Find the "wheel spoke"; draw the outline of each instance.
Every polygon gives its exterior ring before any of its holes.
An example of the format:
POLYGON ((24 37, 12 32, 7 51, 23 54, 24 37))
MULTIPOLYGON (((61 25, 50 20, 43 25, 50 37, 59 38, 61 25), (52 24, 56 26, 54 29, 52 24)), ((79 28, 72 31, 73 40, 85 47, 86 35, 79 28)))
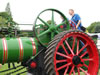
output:
POLYGON ((78 54, 79 54, 89 45, 87 43, 80 49, 78 54))
POLYGON ((40 37, 50 32, 49 28, 48 30, 45 31, 38 35, 38 37, 40 37))
POLYGON ((68 65, 64 73, 64 75, 66 75, 68 71, 69 67, 68 65))
POLYGON ((71 57, 61 53, 57 52, 57 55, 59 55, 66 58, 71 59, 73 59, 71 57))
POLYGON ((89 58, 91 59, 81 59, 84 61, 93 61, 93 58, 89 58))
POLYGON ((91 75, 83 69, 82 68, 78 68, 87 75, 91 75))
POLYGON ((66 39, 65 42, 67 46, 72 54, 73 56, 74 54, 74 53, 67 41, 66 39))
POLYGON ((51 35, 51 41, 54 37, 54 32, 52 32, 51 35))
POLYGON ((56 63, 60 63, 67 62, 67 60, 56 60, 56 63))
POLYGON ((56 30, 56 33, 59 34, 60 32, 56 30))
POLYGON ((77 37, 73 37, 73 39, 72 50, 74 51, 75 44, 76 38, 77 37))
POLYGON ((72 70, 71 68, 69 75, 71 75, 74 70, 75 66, 72 66, 72 70))
POLYGON ((37 18, 43 23, 49 27, 49 24, 39 17, 37 18))
POLYGON ((81 58, 85 56, 88 52, 86 51, 79 57, 81 58))
POLYGON ((58 70, 58 71, 72 64, 73 63, 69 63, 67 64, 66 64, 56 69, 58 70))
POLYGON ((69 55, 69 54, 66 49, 64 45, 62 43, 61 47, 62 46, 66 54, 69 55))
POLYGON ((54 22, 54 11, 52 9, 52 14, 51 25, 52 25, 56 24, 54 22))
POLYGON ((56 24, 56 28, 58 28, 62 25, 66 23, 66 21, 62 22, 61 24, 57 25, 56 24))
POLYGON ((77 69, 78 75, 80 75, 80 70, 77 66, 77 69))
POLYGON ((85 63, 83 64, 88 70, 88 65, 87 65, 85 63))
POLYGON ((73 75, 75 75, 75 70, 73 70, 73 75))
POLYGON ((41 24, 35 26, 35 27, 39 26, 37 27, 42 26, 44 25, 41 24))
POLYGON ((79 49, 79 42, 80 40, 78 38, 77 43, 77 48, 76 55, 78 55, 79 49))

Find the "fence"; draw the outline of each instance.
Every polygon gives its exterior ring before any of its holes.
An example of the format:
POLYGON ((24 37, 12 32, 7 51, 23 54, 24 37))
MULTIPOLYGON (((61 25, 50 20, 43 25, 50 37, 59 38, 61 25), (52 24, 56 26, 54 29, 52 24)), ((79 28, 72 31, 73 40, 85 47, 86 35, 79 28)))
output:
POLYGON ((97 47, 100 53, 100 38, 98 38, 97 43, 97 47))
POLYGON ((93 36, 97 36, 97 47, 100 53, 100 33, 88 33, 88 35, 93 36))

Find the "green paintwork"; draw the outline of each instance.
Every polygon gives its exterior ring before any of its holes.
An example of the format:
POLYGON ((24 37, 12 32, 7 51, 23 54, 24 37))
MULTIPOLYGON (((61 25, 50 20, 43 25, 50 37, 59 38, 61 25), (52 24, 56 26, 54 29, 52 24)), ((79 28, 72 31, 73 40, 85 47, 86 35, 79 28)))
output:
POLYGON ((33 51, 32 42, 31 43, 30 39, 24 38, 20 38, 22 39, 23 47, 23 60, 29 59, 31 55, 32 56, 33 55, 33 51))
MULTIPOLYGON (((20 52, 20 48, 18 38, 5 38, 7 43, 7 48, 8 54, 7 61, 4 63, 15 62, 21 62, 19 60, 20 52)), ((24 37, 19 38, 21 39, 23 48, 23 57, 22 61, 24 61, 28 60, 32 55, 33 57, 33 53, 35 52, 33 52, 33 48, 32 41, 29 39, 31 38, 24 37)), ((0 41, 0 63, 3 63, 2 59, 3 61, 3 50, 4 52, 3 46, 3 42, 1 38, 0 41)), ((36 50, 34 50, 35 51, 37 52, 35 54, 38 52, 38 43, 36 39, 34 38, 32 38, 35 44, 34 46, 36 47, 36 50)))
POLYGON ((37 17, 35 21, 35 25, 34 23, 35 26, 33 28, 35 36, 43 46, 47 47, 49 42, 54 38, 54 36, 58 34, 63 31, 71 29, 70 28, 69 21, 67 19, 65 15, 61 12, 55 9, 47 9, 43 11, 37 16, 37 17), (47 11, 51 11, 52 13, 51 20, 51 24, 49 24, 42 19, 41 17, 40 19, 41 14, 42 14, 47 11), (56 25, 55 23, 54 14, 55 16, 54 12, 58 13, 60 15, 64 18, 65 21, 60 24, 56 25), (68 25, 67 26, 65 29, 61 29, 60 26, 64 24, 68 25), (37 25, 37 21, 40 20, 43 24, 44 25, 41 24, 37 25))
POLYGON ((6 38, 7 45, 8 53, 8 58, 7 62, 9 62, 18 61, 19 59, 19 53, 20 49, 19 46, 18 39, 12 38, 13 39, 6 38))

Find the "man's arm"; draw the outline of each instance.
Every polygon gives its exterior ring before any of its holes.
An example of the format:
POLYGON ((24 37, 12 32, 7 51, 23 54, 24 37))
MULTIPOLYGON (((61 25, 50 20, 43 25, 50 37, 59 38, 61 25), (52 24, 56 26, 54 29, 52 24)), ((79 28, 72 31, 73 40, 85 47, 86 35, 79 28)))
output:
POLYGON ((81 20, 79 20, 76 26, 76 30, 78 28, 81 22, 81 20))
POLYGON ((77 25, 76 26, 76 30, 78 28, 81 23, 81 19, 79 15, 77 14, 76 18, 78 21, 77 25))

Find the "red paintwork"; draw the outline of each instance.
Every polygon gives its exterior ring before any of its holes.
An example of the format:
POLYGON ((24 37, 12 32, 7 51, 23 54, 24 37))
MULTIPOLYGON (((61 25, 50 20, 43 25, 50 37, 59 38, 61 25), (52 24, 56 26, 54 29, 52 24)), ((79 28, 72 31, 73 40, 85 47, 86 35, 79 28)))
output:
POLYGON ((33 42, 33 38, 30 38, 31 42, 32 42, 33 50, 33 57, 36 53, 36 46, 34 40, 33 42))
POLYGON ((76 24, 72 20, 69 20, 70 23, 70 25, 72 29, 76 29, 76 24), (72 25, 72 24, 74 24, 72 25), (74 25, 74 26, 73 26, 74 25))
POLYGON ((37 66, 36 62, 31 62, 30 67, 34 69, 34 68, 38 67, 37 66))
POLYGON ((23 57, 23 47, 22 42, 20 38, 18 38, 19 45, 20 49, 20 55, 19 60, 22 61, 23 57))
POLYGON ((7 51, 8 53, 7 48, 7 43, 4 37, 2 40, 3 42, 3 46, 4 52, 3 61, 3 65, 7 60, 7 51))
POLYGON ((60 28, 63 28, 63 25, 61 25, 60 28))

